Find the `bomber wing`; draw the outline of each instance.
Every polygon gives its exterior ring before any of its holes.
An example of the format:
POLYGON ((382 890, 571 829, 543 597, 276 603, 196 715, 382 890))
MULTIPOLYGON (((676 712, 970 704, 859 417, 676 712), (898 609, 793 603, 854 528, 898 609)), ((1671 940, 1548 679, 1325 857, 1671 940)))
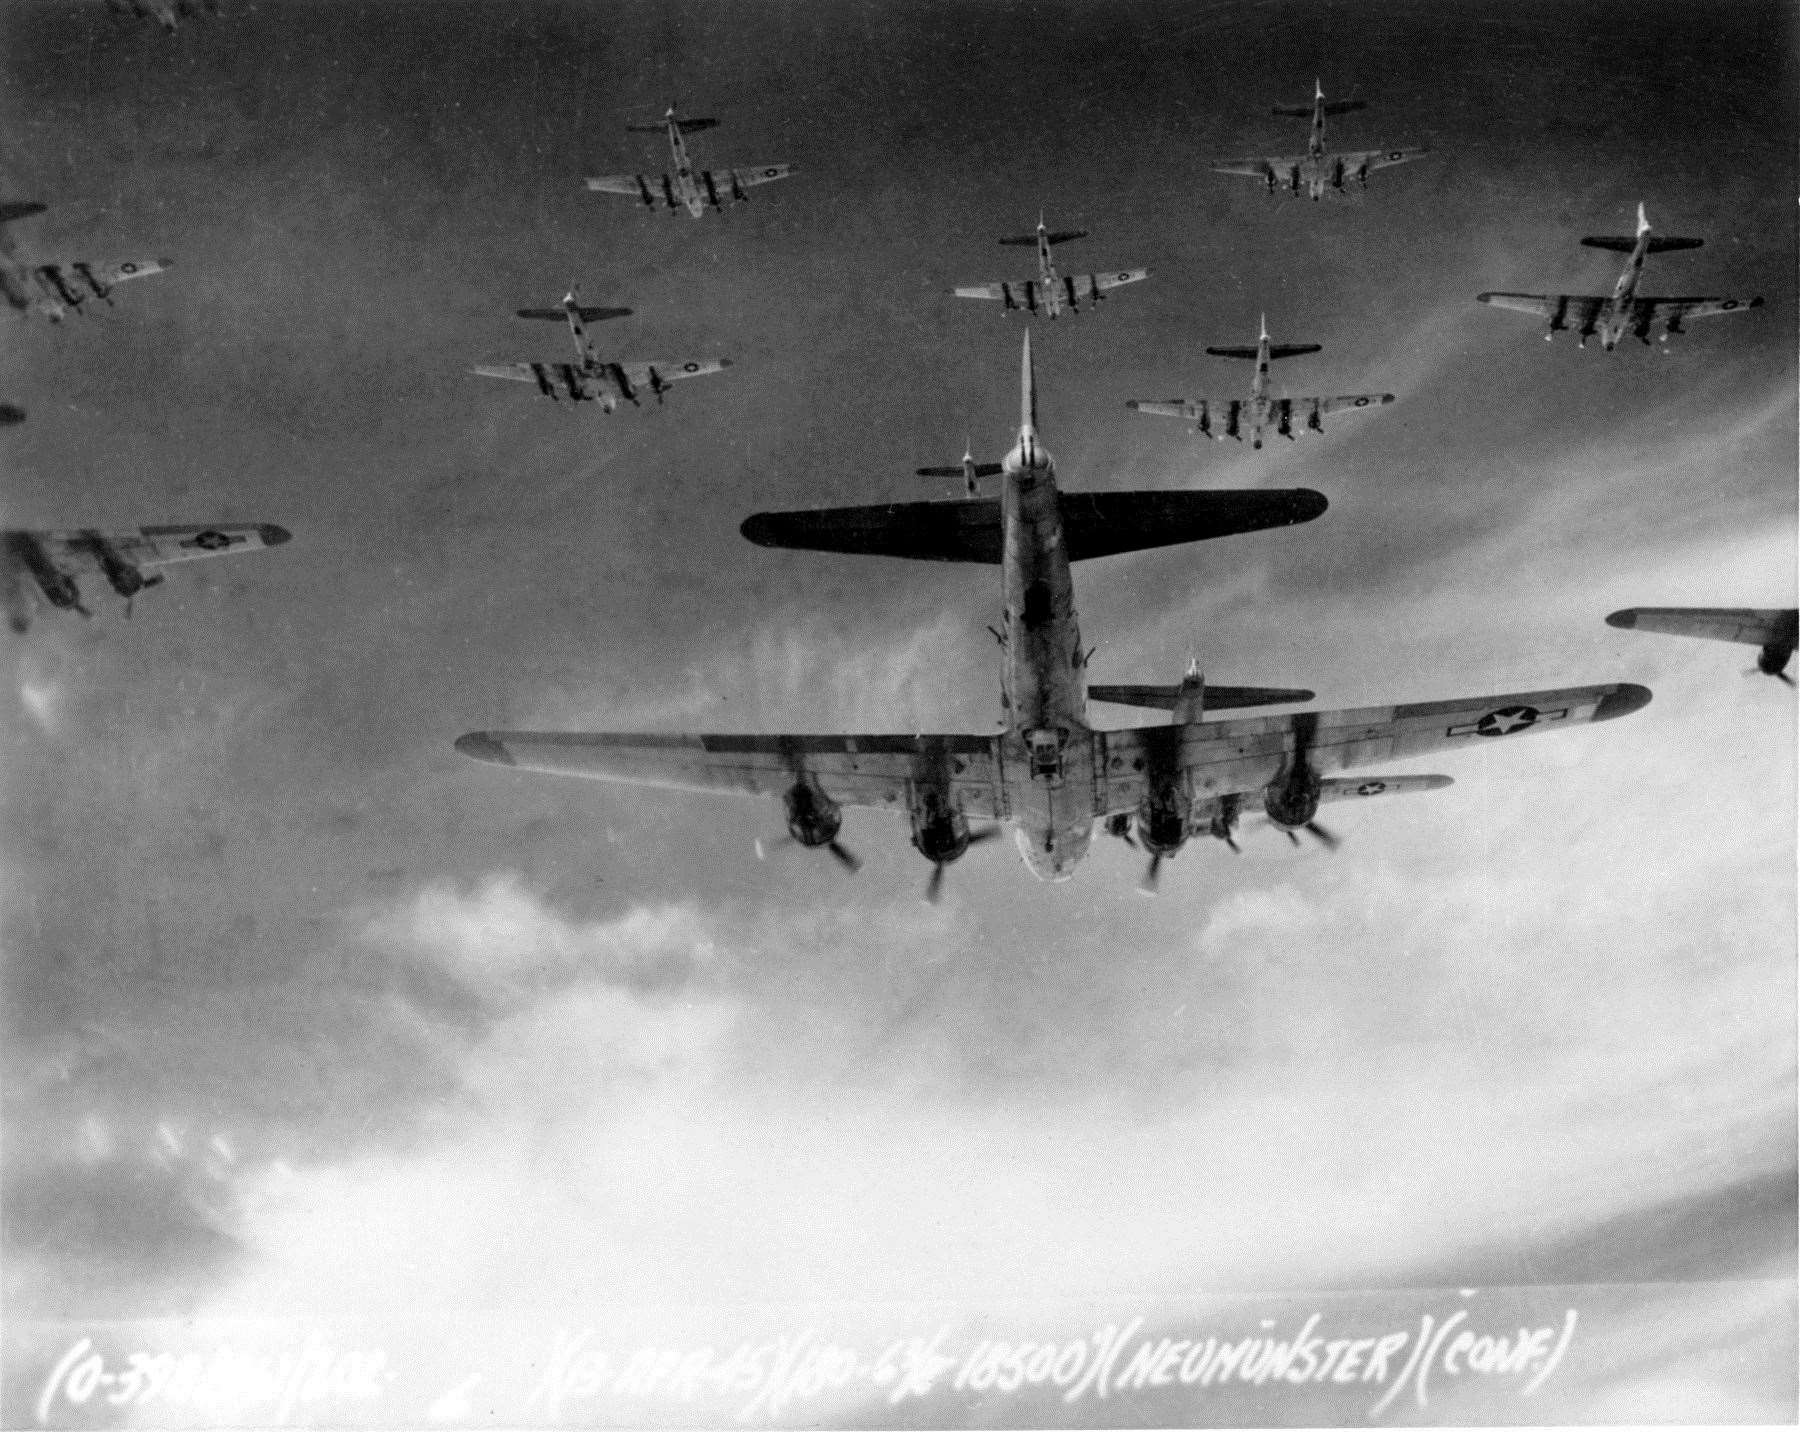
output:
POLYGON ((994 819, 1003 812, 997 785, 998 738, 985 735, 675 735, 652 734, 482 731, 466 734, 455 742, 457 750, 472 759, 534 771, 679 790, 782 795, 804 778, 841 805, 905 810, 914 788, 947 786, 954 802, 966 815, 994 819))
POLYGON ((1066 282, 1072 282, 1080 294, 1088 296, 1096 292, 1103 293, 1119 287, 1146 279, 1150 275, 1147 268, 1128 269, 1070 277, 1066 282))
POLYGON ((1414 793, 1443 789, 1455 783, 1451 777, 1433 774, 1389 774, 1359 778, 1325 778, 1320 782, 1319 799, 1322 804, 1387 795, 1414 793))
POLYGON ((1096 816, 1136 810, 1147 793, 1147 770, 1175 765, 1196 801, 1261 793, 1299 753, 1318 776, 1451 749, 1484 747, 1498 740, 1618 718, 1642 708, 1651 698, 1650 690, 1627 682, 1582 687, 1495 695, 1454 700, 1097 732, 1096 770, 1105 772, 1096 816))
POLYGON ((672 382, 714 374, 730 366, 731 360, 724 358, 706 358, 644 362, 626 362, 615 365, 625 374, 632 386, 658 392, 672 382))
POLYGON ((1796 609, 1635 608, 1610 613, 1605 620, 1613 627, 1690 636, 1757 646, 1795 639, 1796 609))
POLYGON ((62 569, 77 573, 100 572, 105 569, 104 547, 133 566, 152 567, 264 549, 285 544, 292 534, 276 524, 238 524, 149 526, 104 533, 92 529, 33 532, 46 554, 62 569))
POLYGON ((1632 306, 1634 328, 1644 329, 1659 321, 1671 321, 1678 332, 1680 320, 1738 312, 1763 306, 1763 299, 1759 296, 1747 298, 1725 297, 1648 297, 1635 300, 1632 306))
POLYGON ((708 177, 712 182, 712 186, 722 192, 755 186, 789 177, 795 172, 794 166, 787 164, 752 166, 733 166, 729 168, 706 171, 703 177, 703 184, 708 177))
POLYGON ((950 291, 957 297, 1003 302, 1008 309, 1025 308, 1035 312, 1040 304, 1046 301, 1043 285, 1034 278, 981 284, 957 286, 950 291))
POLYGON ((577 400, 619 398, 635 402, 640 390, 659 396, 674 381, 712 374, 732 365, 730 359, 718 358, 655 362, 599 363, 590 368, 567 362, 537 362, 475 365, 471 371, 480 376, 535 384, 544 396, 577 400))
POLYGON ((166 259, 132 259, 103 264, 74 263, 67 268, 95 279, 104 287, 110 287, 132 280, 164 272, 171 266, 171 261, 166 259))
POLYGON ((1166 400, 1128 400, 1126 406, 1131 410, 1153 415, 1182 418, 1193 424, 1196 431, 1217 438, 1228 436, 1237 437, 1247 404, 1241 399, 1213 400, 1205 398, 1177 398, 1166 400))
MULTIPOLYGON (((1068 560, 1076 561, 1312 521, 1327 509, 1325 496, 1309 489, 1233 490, 1059 494, 1068 560)), ((1001 504, 994 499, 961 499, 753 514, 740 527, 744 536, 759 545, 828 552, 998 564, 1002 559, 1001 504)))
POLYGON ((1325 156, 1324 162, 1328 164, 1341 162, 1344 174, 1351 177, 1403 163, 1430 153, 1430 148, 1423 146, 1405 148, 1374 149, 1363 151, 1348 151, 1325 156))
POLYGON ((1477 301, 1499 308, 1525 313, 1550 320, 1552 330, 1572 327, 1585 334, 1593 331, 1599 315, 1609 300, 1598 295, 1542 295, 1508 292, 1488 292, 1477 295, 1477 301))
POLYGON ((1285 156, 1281 157, 1249 157, 1216 161, 1209 166, 1212 172, 1253 177, 1277 184, 1291 184, 1306 161, 1304 157, 1285 156))

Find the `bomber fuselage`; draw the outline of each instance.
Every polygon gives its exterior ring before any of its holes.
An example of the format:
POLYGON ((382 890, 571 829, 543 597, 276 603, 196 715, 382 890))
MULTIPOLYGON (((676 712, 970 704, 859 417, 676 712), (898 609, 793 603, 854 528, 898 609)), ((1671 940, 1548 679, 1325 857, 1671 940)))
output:
POLYGON ((1003 464, 1003 695, 1007 727, 1001 743, 1003 774, 1020 853, 1031 871, 1043 880, 1067 880, 1087 849, 1092 831, 1093 744, 1086 718, 1085 659, 1075 610, 1072 579, 1053 464, 1028 420, 1003 464))

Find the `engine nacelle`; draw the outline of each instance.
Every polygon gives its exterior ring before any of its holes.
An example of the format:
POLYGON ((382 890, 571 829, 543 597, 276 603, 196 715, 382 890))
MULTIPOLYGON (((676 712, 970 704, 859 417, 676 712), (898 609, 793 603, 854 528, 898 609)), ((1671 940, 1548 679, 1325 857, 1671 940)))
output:
POLYGON ((1792 644, 1773 642, 1761 647, 1758 656, 1758 668, 1764 675, 1778 676, 1782 674, 1797 649, 1792 644))
POLYGON ((1664 334, 1664 339, 1681 334, 1686 331, 1682 324, 1680 311, 1670 313, 1667 321, 1664 334))
POLYGON ((1136 814, 1135 829, 1138 841, 1148 853, 1160 857, 1174 856, 1186 841, 1189 833, 1189 802, 1182 793, 1172 791, 1161 797, 1151 796, 1141 804, 1136 814))
POLYGON ((965 816, 961 811, 944 808, 934 800, 915 804, 911 814, 911 842, 924 858, 938 865, 949 864, 961 858, 971 844, 971 833, 965 816))
POLYGON ((56 566, 37 537, 29 532, 11 532, 6 535, 5 562, 12 571, 23 570, 31 576, 48 602, 57 609, 82 611, 79 587, 73 577, 56 566))
POLYGON ((1235 834, 1241 816, 1242 795, 1232 794, 1217 799, 1208 826, 1208 834, 1235 847, 1235 834))
POLYGON ((1320 803, 1321 779, 1308 765, 1301 765, 1288 771, 1267 786, 1264 793, 1265 811, 1273 823, 1288 830, 1303 828, 1314 820, 1320 803))
POLYGON ((842 809, 815 784, 802 780, 789 789, 783 797, 787 828, 795 840, 804 847, 813 848, 827 846, 836 839, 842 824, 842 809))

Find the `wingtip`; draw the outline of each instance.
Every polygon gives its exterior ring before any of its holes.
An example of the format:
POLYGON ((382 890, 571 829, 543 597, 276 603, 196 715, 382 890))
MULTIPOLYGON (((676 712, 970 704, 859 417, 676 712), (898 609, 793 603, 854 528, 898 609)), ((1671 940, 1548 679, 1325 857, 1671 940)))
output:
POLYGON ((1649 704, 1652 698, 1652 691, 1645 686, 1629 683, 1622 683, 1601 700, 1592 719, 1597 722, 1611 720, 1634 713, 1649 704))
POLYGON ((1294 522, 1304 522, 1314 520, 1328 511, 1329 503, 1325 495, 1315 490, 1301 488, 1291 490, 1290 502, 1295 513, 1294 522))
POLYGON ((275 524, 260 524, 258 528, 259 538, 264 546, 271 547, 283 545, 291 540, 292 534, 288 529, 275 524))
POLYGON ((1604 618, 1608 625, 1616 628, 1629 630, 1635 628, 1638 618, 1638 609, 1624 609, 1611 613, 1604 618))
POLYGON ((455 749, 465 757, 487 763, 511 766, 516 764, 504 744, 489 732, 478 731, 465 734, 454 741, 455 749))
POLYGON ((1484 292, 1476 296, 1476 301, 1485 304, 1491 304, 1495 295, 1491 292, 1484 292))
POLYGON ((777 546, 775 527, 775 513, 755 513, 742 521, 739 528, 740 535, 754 544, 768 547, 777 546))

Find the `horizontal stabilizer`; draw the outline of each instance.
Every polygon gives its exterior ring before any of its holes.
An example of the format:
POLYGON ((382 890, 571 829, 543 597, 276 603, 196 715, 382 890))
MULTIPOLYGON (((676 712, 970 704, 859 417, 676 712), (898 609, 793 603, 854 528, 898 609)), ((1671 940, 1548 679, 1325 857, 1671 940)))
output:
MULTIPOLYGON (((1367 102, 1358 100, 1328 102, 1322 107, 1325 115, 1335 115, 1357 111, 1366 108, 1367 102)), ((1314 113, 1314 106, 1280 106, 1272 107, 1272 114, 1279 116, 1310 119, 1314 113)))
POLYGON ((0 203, 0 223, 10 222, 43 212, 46 208, 45 204, 34 202, 13 202, 9 203, 0 203))
MULTIPOLYGON (((931 477, 960 477, 965 476, 967 469, 961 465, 945 466, 923 467, 916 470, 917 475, 931 477)), ((974 475, 978 477, 990 477, 1000 475, 1004 470, 1002 463, 978 463, 973 465, 974 475)))
MULTIPOLYGON (((1703 247, 1704 240, 1697 238, 1652 235, 1648 240, 1647 253, 1658 253, 1703 247)), ((1635 250, 1637 242, 1636 236, 1587 236, 1580 241, 1583 246, 1616 252, 1629 253, 1635 250)))
MULTIPOLYGON (((719 121, 713 117, 691 119, 681 119, 676 122, 679 130, 683 133, 695 132, 715 127, 719 121)), ((626 128, 628 132, 639 133, 654 133, 659 134, 665 132, 667 122, 648 125, 627 124, 626 128)))
MULTIPOLYGON (((1057 231, 1044 234, 1044 240, 1047 244, 1054 245, 1087 237, 1087 231, 1057 231)), ((1003 246, 1035 246, 1039 240, 1036 234, 1003 238, 997 241, 1003 246)))
MULTIPOLYGON (((580 306, 575 309, 576 316, 584 322, 594 322, 629 315, 634 311, 630 308, 614 307, 580 306)), ((516 311, 518 317, 526 319, 560 321, 565 319, 568 312, 564 307, 520 309, 516 311)))
MULTIPOLYGON (((1210 711, 1246 708, 1311 701, 1315 696, 1314 692, 1302 689, 1225 686, 1207 683, 1202 688, 1205 710, 1210 711)), ((1188 694, 1185 687, 1172 685, 1090 685, 1086 692, 1090 699, 1109 703, 1173 710, 1178 699, 1188 694)))
MULTIPOLYGON (((1276 344, 1269 347, 1268 355, 1271 360, 1304 355, 1321 351, 1321 344, 1276 344)), ((1209 355, 1234 359, 1257 360, 1261 355, 1257 346, 1219 346, 1205 348, 1209 355)))
MULTIPOLYGON (((1328 506, 1325 496, 1311 489, 1248 489, 1241 490, 1061 493, 1060 504, 1065 548, 1071 562, 1302 523, 1319 517, 1328 506)), ((951 562, 1001 563, 1003 547, 1001 504, 994 499, 962 499, 753 514, 739 528, 747 540, 770 547, 951 562)))

